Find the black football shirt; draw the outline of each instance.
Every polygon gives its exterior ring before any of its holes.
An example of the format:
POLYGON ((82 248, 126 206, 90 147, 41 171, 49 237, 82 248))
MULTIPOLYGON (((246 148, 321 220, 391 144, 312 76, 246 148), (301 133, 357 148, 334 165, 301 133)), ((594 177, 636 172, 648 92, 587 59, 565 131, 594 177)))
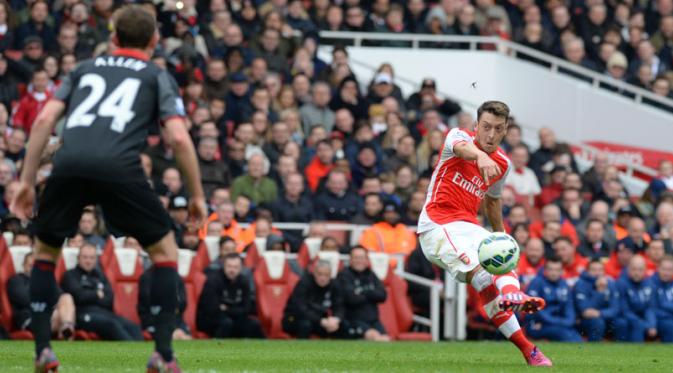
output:
POLYGON ((62 136, 63 144, 54 157, 53 176, 80 177, 119 182, 145 180, 139 157, 146 144, 146 139, 151 128, 175 116, 183 117, 185 113, 177 85, 169 73, 161 69, 136 50, 120 49, 109 55, 105 55, 82 62, 63 81, 54 97, 64 102, 66 106, 65 124, 62 136))

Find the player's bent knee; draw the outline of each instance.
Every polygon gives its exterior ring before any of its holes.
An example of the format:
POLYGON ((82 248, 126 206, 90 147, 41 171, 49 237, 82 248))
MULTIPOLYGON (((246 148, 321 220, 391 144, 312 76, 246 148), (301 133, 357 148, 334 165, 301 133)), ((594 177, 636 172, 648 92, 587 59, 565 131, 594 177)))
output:
POLYGON ((146 249, 151 259, 154 263, 161 262, 168 262, 166 261, 176 262, 178 257, 177 244, 173 232, 168 232, 161 240, 156 243, 149 246, 146 249))

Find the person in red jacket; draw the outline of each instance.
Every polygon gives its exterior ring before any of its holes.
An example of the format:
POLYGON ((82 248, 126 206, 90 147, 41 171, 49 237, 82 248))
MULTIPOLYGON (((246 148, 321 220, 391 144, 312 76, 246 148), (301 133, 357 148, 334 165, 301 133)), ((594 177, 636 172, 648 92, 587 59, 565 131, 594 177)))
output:
POLYGON ((528 284, 537 276, 541 268, 543 268, 545 260, 544 257, 544 246, 542 240, 535 238, 530 238, 527 242, 518 263, 516 272, 519 274, 520 282, 523 289, 527 288, 528 284))
POLYGON ((614 279, 618 279, 622 273, 622 270, 627 266, 631 259, 635 254, 635 252, 633 248, 623 244, 619 244, 617 248, 611 255, 608 261, 605 265, 605 273, 609 276, 614 279))
POLYGON ((556 254, 560 259, 563 265, 563 274, 562 276, 570 286, 573 286, 575 282, 579 279, 580 274, 588 267, 588 260, 580 254, 576 252, 576 248, 568 237, 562 236, 554 240, 553 247, 556 254))
POLYGON ((29 135, 34 121, 38 114, 51 96, 51 92, 48 91, 49 79, 47 72, 43 68, 39 68, 34 71, 31 81, 32 90, 26 93, 20 101, 12 119, 13 126, 17 128, 21 128, 29 135))
POLYGON ((325 140, 320 140, 316 146, 316 154, 305 169, 306 180, 312 192, 315 193, 320 183, 321 179, 329 173, 333 167, 334 151, 329 141, 325 140))

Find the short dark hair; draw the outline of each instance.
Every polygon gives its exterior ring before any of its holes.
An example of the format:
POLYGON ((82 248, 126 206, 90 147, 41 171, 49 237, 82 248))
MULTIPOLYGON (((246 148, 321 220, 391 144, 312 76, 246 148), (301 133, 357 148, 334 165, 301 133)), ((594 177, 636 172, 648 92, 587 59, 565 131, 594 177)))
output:
POLYGON ((571 239, 569 237, 565 236, 560 236, 553 240, 553 245, 555 245, 559 242, 565 242, 569 244, 574 247, 574 246, 571 239))
POLYGON ((592 218, 587 221, 586 228, 588 228, 591 224, 596 223, 600 224, 604 229, 605 227, 605 226, 602 221, 599 220, 594 218, 592 218))
POLYGON ((230 254, 226 254, 223 259, 223 263, 225 263, 230 260, 241 260, 241 258, 239 254, 237 253, 228 253, 230 254))
POLYGON ((600 264, 601 266, 605 266, 600 258, 594 258, 590 260, 587 266, 588 269, 591 265, 597 264, 600 264))
POLYGON ((113 18, 114 30, 117 36, 119 46, 123 48, 134 48, 143 49, 147 47, 152 39, 156 30, 156 20, 149 12, 142 7, 137 5, 128 5, 119 9, 115 14, 113 18))
POLYGON ((219 241, 219 246, 221 246, 226 243, 231 241, 235 243, 235 241, 232 237, 228 236, 222 236, 219 241))
POLYGON ((557 256, 554 255, 546 259, 544 264, 545 268, 550 264, 558 264, 562 265, 562 263, 561 259, 557 256))
POLYGON ((510 111, 509 107, 504 103, 500 101, 486 101, 478 108, 477 113, 477 120, 479 120, 483 113, 489 113, 497 117, 505 118, 506 121, 509 121, 510 111))

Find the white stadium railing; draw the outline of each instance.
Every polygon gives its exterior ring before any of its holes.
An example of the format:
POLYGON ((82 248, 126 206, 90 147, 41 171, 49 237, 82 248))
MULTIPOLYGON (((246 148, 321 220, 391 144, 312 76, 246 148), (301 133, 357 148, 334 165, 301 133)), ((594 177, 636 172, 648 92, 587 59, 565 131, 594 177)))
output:
POLYGON ((662 106, 668 110, 673 112, 673 100, 659 96, 651 92, 627 83, 616 80, 608 76, 574 64, 562 59, 510 41, 493 36, 469 36, 447 35, 413 34, 395 34, 381 33, 320 31, 320 36, 324 44, 329 44, 336 40, 352 41, 354 47, 359 47, 368 42, 402 41, 410 43, 407 47, 415 49, 423 47, 421 43, 451 43, 469 45, 469 50, 478 50, 482 46, 495 46, 494 50, 488 52, 496 52, 512 58, 516 58, 521 55, 531 57, 549 66, 549 70, 554 73, 570 72, 579 78, 590 82, 591 86, 597 89, 602 86, 614 87, 622 91, 621 95, 628 94, 624 97, 630 97, 638 103, 643 102, 644 99, 662 106))

